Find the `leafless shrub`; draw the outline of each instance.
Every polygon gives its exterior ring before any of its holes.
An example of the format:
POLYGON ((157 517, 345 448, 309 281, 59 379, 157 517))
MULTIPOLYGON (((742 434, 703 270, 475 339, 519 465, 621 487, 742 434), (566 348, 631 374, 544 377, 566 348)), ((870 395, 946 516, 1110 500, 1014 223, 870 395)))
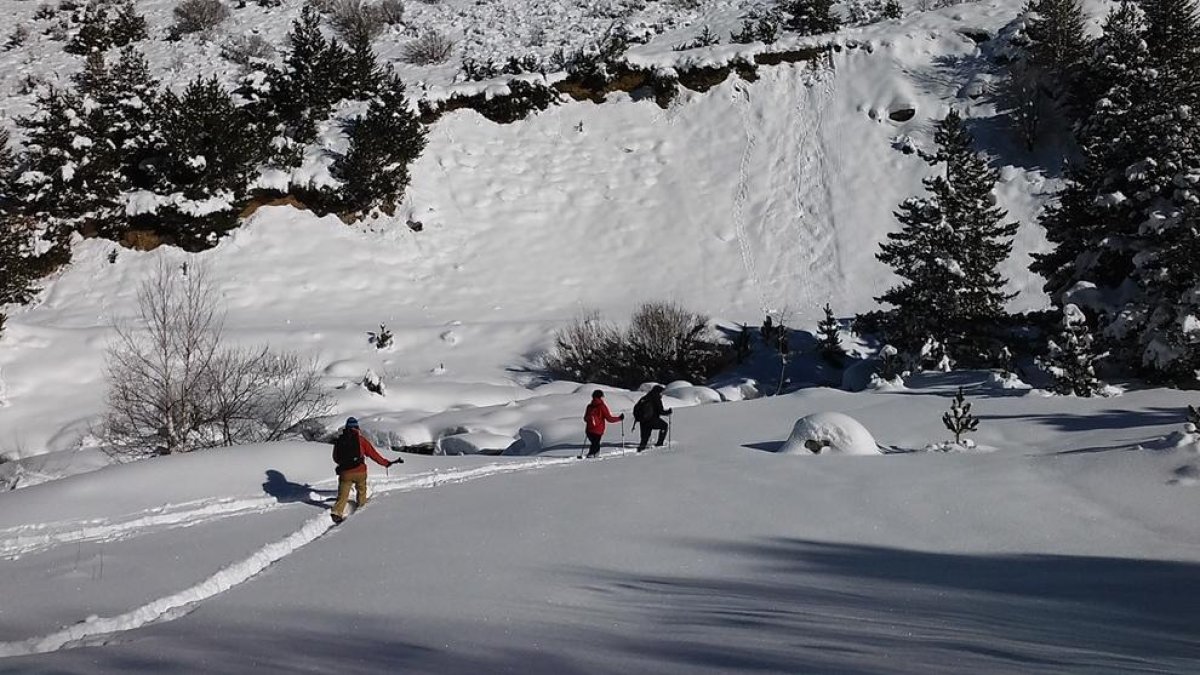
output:
POLYGON ((19 24, 8 37, 3 46, 4 51, 8 51, 24 45, 29 35, 29 30, 27 26, 23 24, 19 24))
POLYGON ((605 383, 632 388, 646 381, 670 381, 680 379, 701 383, 733 360, 733 346, 716 339, 709 328, 707 317, 686 310, 672 303, 647 303, 636 309, 624 333, 594 313, 583 317, 557 334, 554 348, 543 360, 544 365, 551 374, 576 381, 605 383))
POLYGON ((432 65, 442 63, 448 59, 454 48, 454 42, 438 31, 431 30, 424 33, 414 40, 405 45, 402 56, 405 61, 417 65, 432 65))
POLYGON ((233 63, 247 67, 256 61, 269 61, 276 51, 269 41, 259 34, 248 34, 229 38, 222 46, 222 56, 233 63))
POLYGON ((161 263, 152 277, 141 286, 138 295, 138 315, 133 323, 116 327, 117 338, 107 352, 108 406, 103 432, 113 449, 124 455, 169 454, 216 446, 275 440, 303 419, 328 412, 328 395, 320 390, 317 371, 294 355, 276 353, 268 348, 248 349, 227 348, 222 343, 223 321, 216 308, 216 296, 204 270, 193 267, 185 272, 161 263))
POLYGON ((229 17, 231 11, 219 0, 183 0, 174 9, 175 22, 169 32, 174 39, 186 34, 210 31, 223 22, 229 17))
POLYGON ((361 0, 333 0, 328 11, 329 21, 340 37, 349 42, 372 39, 380 33, 386 25, 381 11, 378 5, 366 3, 361 0))
POLYGON ((402 23, 404 19, 404 5, 403 0, 381 0, 376 7, 380 17, 383 22, 388 25, 394 25, 402 23))

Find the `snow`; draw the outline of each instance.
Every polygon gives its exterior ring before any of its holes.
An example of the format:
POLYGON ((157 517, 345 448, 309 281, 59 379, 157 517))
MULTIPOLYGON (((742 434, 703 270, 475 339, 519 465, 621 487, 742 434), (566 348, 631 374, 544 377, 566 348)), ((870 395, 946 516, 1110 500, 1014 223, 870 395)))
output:
MULTIPOLYGON (((1061 147, 1024 151, 989 92, 1001 78, 966 31, 996 33, 1022 11, 1016 0, 983 0, 816 38, 787 39, 772 50, 833 41, 832 69, 802 63, 760 68, 756 82, 731 78, 704 93, 684 91, 667 109, 618 93, 601 105, 565 102, 518 124, 496 125, 465 109, 441 117, 397 211, 353 225, 284 206, 264 206, 209 252, 115 250, 111 241, 77 239, 73 264, 53 276, 32 306, 9 309, 0 360, 0 487, 0 536, 0 672, 583 672, 1194 673, 1200 660, 1199 613, 1189 594, 1200 564, 1200 441, 1183 425, 1193 394, 1131 384, 1120 398, 1048 397, 1016 375, 963 372, 917 374, 885 383, 874 373, 879 345, 856 344, 846 371, 818 370, 807 352, 788 365, 792 383, 841 380, 846 391, 813 386, 776 396, 779 359, 762 349, 712 384, 668 383, 672 446, 635 454, 628 425, 609 424, 599 461, 577 461, 592 383, 546 381, 536 362, 559 328, 590 309, 621 322, 641 301, 669 299, 711 316, 715 325, 757 324, 767 311, 811 332, 828 301, 840 319, 869 309, 895 279, 874 257, 901 200, 918 195, 928 167, 907 149, 929 149, 932 121, 959 109, 1003 176, 996 199, 1022 227, 1004 267, 1014 311, 1045 308, 1040 280, 1025 271, 1031 255, 1048 247, 1035 217, 1057 185, 1061 147), (326 515, 335 485, 328 444, 293 440, 113 464, 96 433, 104 407, 104 353, 117 323, 136 315, 135 289, 161 262, 206 266, 216 283, 230 343, 288 348, 314 360, 337 404, 315 431, 330 434, 351 414, 389 459, 404 449, 405 464, 371 468, 372 503, 335 529, 326 515), (960 385, 982 421, 970 447, 950 448, 940 418, 960 385), (808 437, 831 441, 819 459, 796 461, 808 437), (382 322, 395 336, 386 350, 367 341, 382 322), (363 387, 370 372, 385 395, 363 387)), ((453 35, 462 51, 485 56, 583 46, 611 22, 603 2, 408 3, 406 24, 388 29, 375 48, 395 61, 413 32, 433 26, 453 35)), ((686 59, 717 64, 765 50, 761 44, 672 51, 707 25, 722 36, 737 28, 748 3, 722 0, 692 9, 662 2, 631 10, 631 23, 665 29, 629 59, 668 70, 686 59)), ((176 89, 195 75, 237 76, 215 42, 192 37, 144 44, 154 71, 176 89)), ((24 76, 62 84, 81 64, 35 26, 26 45, 0 54, 0 86, 13 93, 24 76)), ((260 176, 260 186, 331 185, 329 151, 344 147, 344 134, 330 122, 297 171, 260 176)), ((456 60, 428 67, 398 64, 413 94, 431 99, 504 85, 457 82, 456 60)), ((256 30, 279 46, 300 3, 271 10, 250 2, 219 30, 226 36, 256 30)), ((140 1, 155 36, 165 32, 174 2, 140 1)), ((629 412, 641 393, 603 386, 613 413, 629 412)), ((148 215, 165 203, 145 192, 128 195, 127 213, 148 215)), ((5 119, 30 112, 28 93, 0 98, 5 119)), ((37 3, 0 0, 13 21, 30 21, 37 3)), ((175 205, 201 212, 226 205, 217 198, 175 205)), ((1081 307, 1108 300, 1081 286, 1081 307)))
POLYGON ((788 439, 778 451, 783 454, 799 455, 804 454, 821 454, 872 455, 879 454, 878 446, 870 432, 859 422, 846 414, 835 412, 824 412, 805 416, 797 420, 788 439))

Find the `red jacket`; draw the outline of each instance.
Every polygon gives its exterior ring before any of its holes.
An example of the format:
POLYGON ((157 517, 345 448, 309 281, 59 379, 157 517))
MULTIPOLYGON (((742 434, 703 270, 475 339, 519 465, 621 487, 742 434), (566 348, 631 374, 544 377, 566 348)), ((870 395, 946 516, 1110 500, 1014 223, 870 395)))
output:
MULTIPOLYGON (((357 437, 359 442, 359 448, 364 457, 368 457, 381 466, 388 467, 391 463, 380 455, 370 442, 357 430, 352 430, 357 437)), ((367 466, 365 462, 356 467, 339 473, 339 475, 352 475, 367 472, 367 466)), ((333 456, 336 462, 336 451, 333 456)))
POLYGON ((619 422, 622 418, 612 415, 610 411, 602 398, 594 398, 588 405, 585 412, 586 432, 587 434, 603 435, 605 428, 605 422, 619 422))

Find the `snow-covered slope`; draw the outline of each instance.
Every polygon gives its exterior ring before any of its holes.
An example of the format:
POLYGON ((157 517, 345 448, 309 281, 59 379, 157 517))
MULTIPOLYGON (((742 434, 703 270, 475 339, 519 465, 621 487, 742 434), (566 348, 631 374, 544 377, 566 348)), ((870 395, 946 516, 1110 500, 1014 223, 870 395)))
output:
POLYGON ((1051 415, 1043 399, 938 376, 922 379, 908 392, 856 394, 810 389, 789 396, 679 410, 672 446, 639 456, 609 444, 602 460, 574 460, 566 448, 540 458, 416 457, 384 474, 373 468, 376 499, 338 529, 327 532, 328 446, 293 444, 251 446, 120 466, 3 495, 0 534, 5 595, 0 619, 0 672, 325 672, 712 672, 1065 673, 1193 672, 1200 656, 1196 607, 1186 592, 1200 561, 1200 531, 1193 517, 1200 493, 1173 478, 1183 468, 1200 464, 1194 439, 1166 441, 1185 396, 1168 392, 1129 392, 1117 410, 1110 401, 1058 400, 1051 415), (835 409, 862 421, 889 453, 873 457, 777 455, 795 417, 835 409), (910 452, 943 435, 937 418, 955 381, 968 384, 982 419, 979 453, 910 452))

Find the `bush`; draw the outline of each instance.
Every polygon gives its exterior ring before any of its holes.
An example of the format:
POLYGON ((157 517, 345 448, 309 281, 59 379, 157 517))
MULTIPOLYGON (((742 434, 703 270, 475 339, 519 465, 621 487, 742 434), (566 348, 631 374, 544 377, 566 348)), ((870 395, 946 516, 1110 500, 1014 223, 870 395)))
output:
POLYGON ((558 101, 559 95, 557 91, 539 83, 533 83, 522 80, 515 80, 508 83, 509 95, 499 95, 489 98, 482 96, 480 101, 472 107, 489 120, 502 124, 511 123, 527 117, 535 111, 543 111, 558 101))
POLYGON ((229 38, 222 46, 222 56, 233 63, 244 66, 249 66, 257 61, 269 61, 276 51, 269 41, 259 34, 248 34, 229 38))
POLYGON ((386 24, 380 6, 366 3, 361 0, 333 0, 329 7, 328 13, 330 22, 337 34, 349 43, 358 40, 371 40, 381 32, 386 24))
POLYGON ((238 349, 224 347, 215 294, 203 269, 178 269, 161 262, 153 276, 141 285, 138 295, 138 316, 134 324, 117 326, 117 339, 107 353, 108 408, 103 429, 115 452, 132 455, 179 453, 210 447, 277 440, 302 420, 327 413, 330 407, 328 396, 320 390, 317 370, 294 355, 277 353, 268 348, 238 349))
POLYGON ((546 369, 556 376, 576 381, 600 383, 632 388, 648 381, 671 381, 681 379, 702 383, 734 359, 734 345, 717 341, 708 326, 708 318, 669 303, 647 303, 636 309, 625 332, 594 314, 586 315, 556 335, 554 348, 542 359, 546 369))
POLYGON ((377 6, 377 10, 383 23, 390 25, 396 25, 402 23, 404 18, 404 7, 403 0, 381 0, 377 6))
POLYGON ((438 31, 431 30, 424 33, 419 37, 405 45, 403 52, 403 58, 406 62, 417 65, 432 65, 446 62, 453 50, 454 42, 438 31))
POLYGON ((211 30, 226 20, 230 14, 229 9, 219 0, 183 0, 174 9, 175 22, 170 29, 170 35, 173 39, 177 39, 183 35, 211 30))

